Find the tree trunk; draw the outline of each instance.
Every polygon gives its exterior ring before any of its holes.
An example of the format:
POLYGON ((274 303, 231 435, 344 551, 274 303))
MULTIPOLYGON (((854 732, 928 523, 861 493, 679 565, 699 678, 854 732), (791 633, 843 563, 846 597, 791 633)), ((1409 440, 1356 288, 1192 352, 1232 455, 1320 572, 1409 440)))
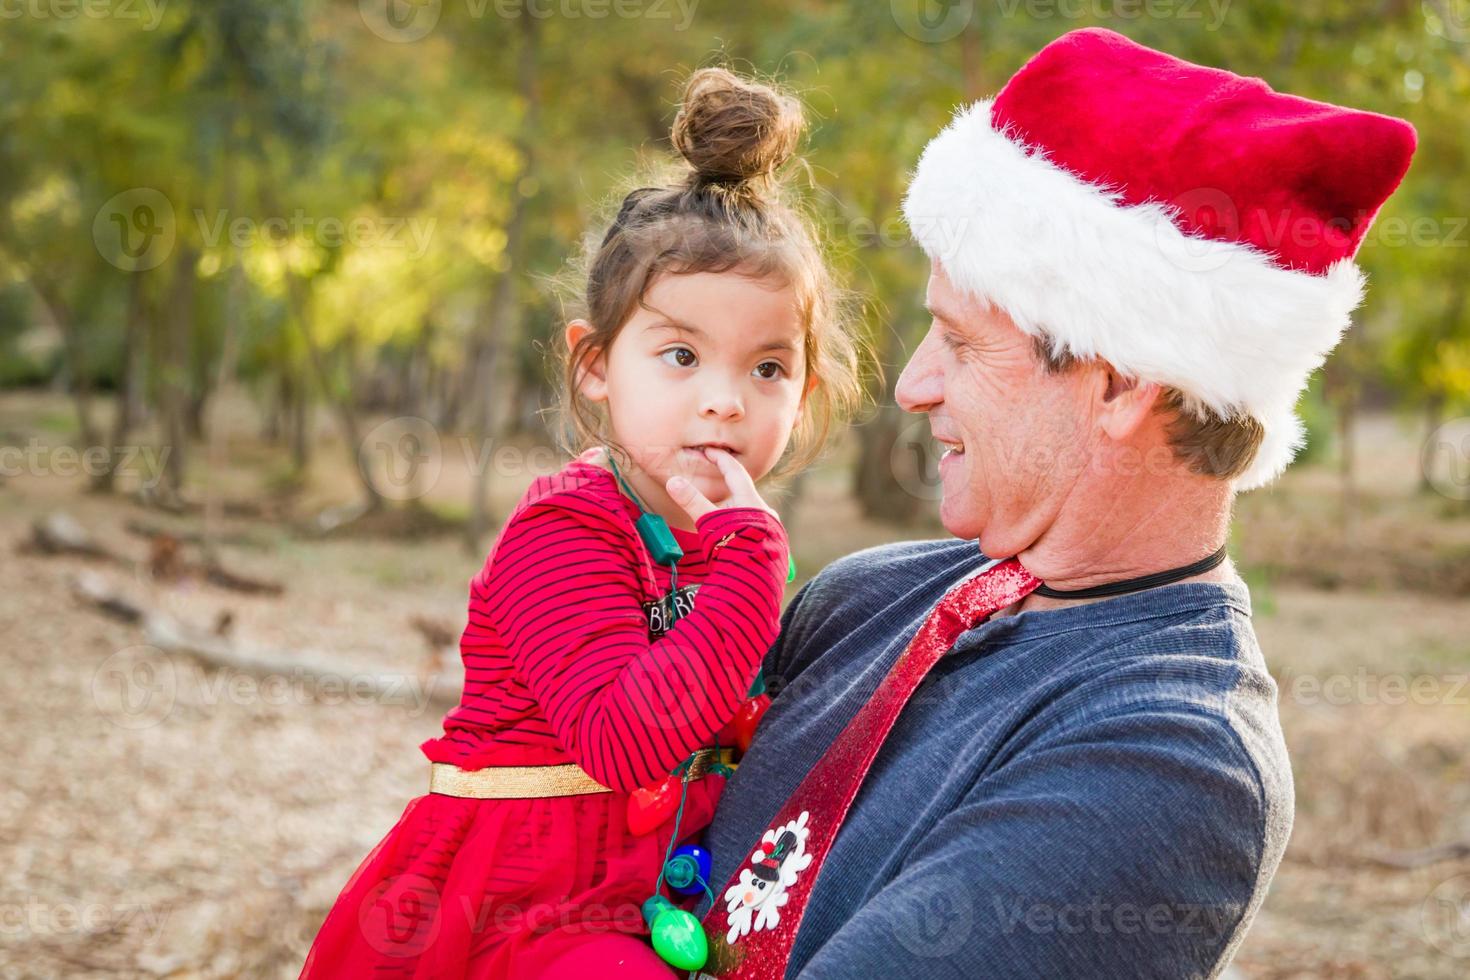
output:
MULTIPOLYGON (((226 466, 225 426, 218 421, 208 426, 206 487, 201 547, 206 563, 217 564, 216 537, 222 512, 223 489, 217 484, 226 466)), ((216 374, 212 386, 215 392, 223 396, 234 379, 240 329, 240 312, 245 305, 247 288, 244 271, 237 257, 230 271, 224 320, 224 331, 216 374)), ((233 200, 233 170, 227 180, 227 200, 233 200)), ((204 403, 201 398, 201 413, 204 403)))
MULTIPOLYGON (((984 66, 984 56, 980 43, 980 39, 985 30, 985 25, 972 23, 963 30, 960 36, 961 60, 966 100, 972 102, 982 98, 988 90, 985 79, 984 66)), ((977 10, 974 15, 977 19, 983 15, 977 10)))
POLYGON ((262 409, 260 439, 268 445, 280 445, 285 429, 284 371, 272 376, 267 383, 271 388, 264 396, 266 402, 262 409))
MULTIPOLYGON (((192 344, 188 361, 189 366, 185 418, 189 436, 195 443, 204 443, 207 439, 207 416, 209 400, 216 389, 216 370, 211 370, 216 353, 213 349, 212 339, 206 331, 196 327, 191 334, 192 344)), ((228 318, 237 314, 227 303, 224 316, 228 318)))
POLYGON ((119 460, 118 450, 127 439, 134 423, 133 413, 137 387, 137 364, 146 314, 146 302, 143 291, 143 277, 135 274, 129 279, 129 300, 125 316, 124 334, 118 388, 116 394, 116 407, 103 470, 93 475, 90 488, 94 492, 109 493, 115 488, 116 470, 119 460))
POLYGON ((92 416, 90 378, 85 362, 85 345, 72 311, 57 285, 49 281, 35 281, 34 287, 62 336, 69 391, 77 413, 80 439, 84 449, 99 444, 100 436, 92 416))
POLYGON ((304 476, 311 463, 311 405, 303 379, 297 373, 299 367, 293 364, 288 369, 289 399, 289 418, 292 462, 296 476, 304 476))
POLYGON ((421 326, 418 336, 409 356, 405 370, 402 412, 427 419, 430 413, 429 403, 432 374, 432 346, 436 331, 433 320, 426 318, 421 326))
MULTIPOLYGON (((1444 404, 1444 397, 1441 392, 1435 391, 1430 393, 1424 404, 1425 435, 1420 445, 1427 445, 1428 440, 1440 426, 1442 420, 1444 404)), ((1429 464, 1431 460, 1425 459, 1420 467, 1419 493, 1430 494, 1435 493, 1429 464)))
POLYGON ((859 428, 860 450, 853 481, 854 492, 866 517, 905 526, 921 518, 932 499, 928 494, 934 479, 928 472, 927 428, 921 419, 911 418, 894 404, 890 394, 872 420, 859 428), (908 427, 916 422, 926 434, 912 445, 901 445, 900 440, 909 441, 908 427))
POLYGON ((1343 504, 1346 511, 1350 512, 1356 507, 1356 453, 1355 436, 1357 409, 1355 392, 1345 392, 1339 402, 1337 427, 1340 446, 1339 473, 1343 504))
POLYGON ((190 388, 186 401, 185 418, 186 427, 189 437, 195 441, 204 441, 206 437, 206 427, 204 419, 210 393, 208 385, 196 376, 195 382, 190 388))
POLYGON ((865 516, 886 522, 909 524, 922 512, 924 500, 916 494, 930 481, 926 471, 927 459, 924 445, 916 445, 912 451, 894 452, 900 436, 913 419, 895 405, 896 380, 904 357, 899 326, 895 324, 884 331, 882 348, 878 353, 883 373, 882 386, 871 393, 879 408, 872 419, 858 428, 859 450, 853 474, 853 491, 865 516))
MULTIPOLYGON (((858 452, 850 475, 853 494, 865 516, 878 520, 900 524, 911 523, 920 512, 915 495, 904 487, 913 485, 908 475, 896 474, 894 466, 894 446, 908 419, 894 404, 894 391, 904 352, 900 324, 880 323, 881 344, 876 353, 882 375, 869 379, 868 395, 879 408, 873 417, 854 429, 858 442, 858 452)), ((855 227, 873 221, 857 204, 838 197, 834 198, 844 214, 844 219, 855 227)), ((887 214, 896 197, 897 187, 883 188, 872 204, 872 214, 879 216, 887 214)), ((873 236, 861 244, 865 254, 883 248, 880 236, 873 236)), ((914 479, 920 478, 922 470, 915 470, 914 479)))
POLYGON ((519 263, 514 263, 497 278, 488 307, 486 321, 491 334, 481 346, 476 373, 477 387, 470 432, 470 458, 474 465, 469 518, 465 526, 464 546, 471 555, 479 555, 493 519, 489 503, 489 485, 493 467, 489 464, 494 455, 491 443, 498 431, 497 384, 503 347, 514 342, 513 329, 515 299, 514 278, 519 263), (498 326, 512 336, 500 338, 493 335, 498 326))
MULTIPOLYGON (((525 253, 525 227, 530 199, 517 192, 507 230, 506 253, 510 261, 493 286, 486 321, 481 325, 484 335, 477 365, 474 403, 476 407, 471 420, 473 458, 476 465, 472 487, 470 515, 465 527, 464 546, 471 555, 478 556, 494 519, 489 506, 489 484, 492 468, 488 462, 492 457, 490 442, 497 432, 497 403, 495 385, 499 372, 500 353, 521 340, 517 283, 522 272, 525 253)), ((537 20, 529 17, 520 18, 521 42, 518 65, 518 93, 526 108, 517 139, 525 172, 534 172, 534 142, 539 112, 537 85, 537 20)))
POLYGON ((470 396, 475 380, 481 345, 477 335, 470 339, 460 371, 444 371, 442 378, 442 394, 434 422, 441 431, 461 431, 466 401, 474 401, 470 396))
POLYGON ((181 497, 186 470, 188 439, 187 429, 189 356, 195 309, 195 277, 196 253, 189 243, 181 242, 178 247, 166 316, 165 336, 162 344, 160 398, 163 441, 168 453, 164 468, 164 487, 175 503, 181 497))
POLYGON ((303 339, 317 384, 335 415, 350 459, 351 466, 365 495, 368 509, 374 511, 384 508, 385 499, 361 463, 362 439, 351 396, 339 396, 334 390, 324 354, 308 326, 307 320, 306 283, 297 276, 288 276, 288 294, 291 306, 291 317, 303 339))
POLYGON ((1338 444, 1338 474, 1340 487, 1339 516, 1341 532, 1344 536, 1351 536, 1357 503, 1355 434, 1359 396, 1358 354, 1360 349, 1356 331, 1350 330, 1341 345, 1325 365, 1323 392, 1335 415, 1335 428, 1338 444))
MULTIPOLYGON (((1444 315, 1436 332, 1441 340, 1449 340, 1459 335, 1470 297, 1470 290, 1462 277, 1456 283, 1444 309, 1444 315)), ((1425 445, 1442 423, 1448 393, 1440 386, 1442 381, 1431 385, 1424 385, 1429 391, 1425 407, 1426 418, 1425 445)), ((1433 461, 1426 459, 1421 462, 1419 487, 1421 492, 1435 492, 1429 464, 1433 461)))

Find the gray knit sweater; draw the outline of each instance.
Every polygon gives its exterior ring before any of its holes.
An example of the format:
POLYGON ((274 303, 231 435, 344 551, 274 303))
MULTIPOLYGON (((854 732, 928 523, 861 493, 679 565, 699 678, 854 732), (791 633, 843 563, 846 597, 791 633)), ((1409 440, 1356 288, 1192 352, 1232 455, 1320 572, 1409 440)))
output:
MULTIPOLYGON (((914 977, 1121 978, 1216 976, 1224 969, 1258 907, 1284 850, 1293 816, 1293 783, 1276 709, 1276 690, 1253 634, 1248 590, 1238 579, 1230 584, 1177 583, 1098 602, 995 619, 965 633, 913 696, 882 748, 820 873, 793 952, 787 977, 886 980, 914 977)), ((718 887, 749 858, 769 820, 882 678, 947 587, 988 561, 971 539, 903 543, 862 551, 833 563, 800 591, 783 614, 782 632, 764 665, 774 704, 725 792, 705 840, 714 856, 713 886, 718 887)))

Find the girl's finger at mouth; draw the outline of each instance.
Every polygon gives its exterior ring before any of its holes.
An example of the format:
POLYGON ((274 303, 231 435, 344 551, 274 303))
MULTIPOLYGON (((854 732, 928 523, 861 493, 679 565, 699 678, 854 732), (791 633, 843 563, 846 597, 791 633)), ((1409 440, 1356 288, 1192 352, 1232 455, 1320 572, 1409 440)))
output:
POLYGON ((740 465, 730 453, 724 450, 711 448, 706 450, 706 454, 711 458, 728 480, 735 471, 731 468, 739 469, 740 465))

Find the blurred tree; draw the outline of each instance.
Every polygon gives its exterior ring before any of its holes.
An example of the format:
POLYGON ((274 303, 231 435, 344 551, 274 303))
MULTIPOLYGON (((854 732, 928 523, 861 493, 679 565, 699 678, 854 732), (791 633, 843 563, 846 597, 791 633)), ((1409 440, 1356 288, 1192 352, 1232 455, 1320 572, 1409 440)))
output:
POLYGON ((1347 461, 1359 396, 1387 387, 1429 424, 1470 401, 1470 316, 1465 281, 1470 51, 1451 6, 1436 0, 1305 0, 1226 5, 1221 17, 1150 16, 1032 4, 971 5, 961 30, 937 31, 897 5, 811 0, 603 11, 444 3, 426 36, 410 39, 357 4, 327 0, 189 0, 168 5, 155 31, 117 19, 20 17, 8 20, 0 54, 0 264, 62 340, 61 370, 85 443, 115 447, 146 423, 171 450, 166 485, 176 496, 225 460, 211 397, 242 378, 261 407, 262 430, 285 442, 295 484, 311 461, 313 401, 327 404, 369 507, 383 499, 360 455, 368 413, 414 414, 468 438, 474 474, 465 539, 476 549, 498 521, 487 492, 494 447, 551 402, 550 352, 566 316, 553 283, 623 193, 671 159, 667 133, 683 76, 702 64, 719 63, 773 77, 803 95, 812 123, 805 168, 791 174, 796 189, 827 234, 828 250, 852 288, 858 330, 875 355, 868 389, 876 407, 857 425, 852 484, 867 515, 909 520, 934 479, 927 428, 892 404, 896 376, 926 325, 921 303, 927 265, 904 229, 898 210, 910 167, 958 103, 990 94, 1035 50, 1064 31, 1096 22, 1185 57, 1264 77, 1277 88, 1407 117, 1419 127, 1421 148, 1404 187, 1386 207, 1359 258, 1374 283, 1351 339, 1330 362, 1326 387, 1347 461), (110 427, 99 417, 97 390, 116 391, 110 427), (191 466, 188 446, 209 439, 207 466, 191 466), (145 246, 167 237, 160 261, 143 268, 145 246))

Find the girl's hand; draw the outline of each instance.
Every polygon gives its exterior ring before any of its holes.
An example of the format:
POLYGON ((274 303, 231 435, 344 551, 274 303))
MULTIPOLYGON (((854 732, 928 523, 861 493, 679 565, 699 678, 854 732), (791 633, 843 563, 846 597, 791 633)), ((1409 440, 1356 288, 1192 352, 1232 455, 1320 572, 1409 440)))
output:
POLYGON ((679 476, 671 477, 666 483, 666 490, 673 501, 696 521, 714 510, 741 507, 754 507, 764 510, 779 520, 777 512, 767 504, 759 494, 748 472, 724 449, 708 448, 703 451, 720 469, 730 492, 727 498, 719 505, 712 504, 688 479, 679 476))

